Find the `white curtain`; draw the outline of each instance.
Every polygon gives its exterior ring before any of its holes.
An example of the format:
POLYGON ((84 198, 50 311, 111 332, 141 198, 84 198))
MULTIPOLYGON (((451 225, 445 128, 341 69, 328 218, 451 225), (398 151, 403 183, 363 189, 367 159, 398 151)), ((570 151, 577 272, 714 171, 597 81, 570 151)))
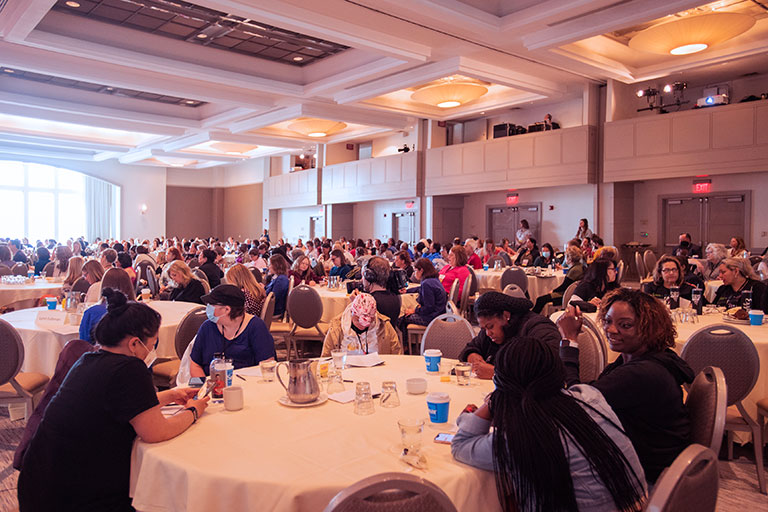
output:
POLYGON ((93 178, 88 176, 86 179, 86 217, 87 237, 88 241, 93 242, 98 236, 101 240, 116 236, 116 212, 115 195, 113 190, 114 185, 99 179, 93 178))

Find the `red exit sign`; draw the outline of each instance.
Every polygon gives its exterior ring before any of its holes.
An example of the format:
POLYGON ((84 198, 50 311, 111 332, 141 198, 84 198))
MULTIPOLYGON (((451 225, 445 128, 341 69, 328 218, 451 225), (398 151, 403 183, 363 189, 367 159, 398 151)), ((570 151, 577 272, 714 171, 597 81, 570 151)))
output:
POLYGON ((692 188, 693 193, 711 193, 711 180, 694 180, 692 188))

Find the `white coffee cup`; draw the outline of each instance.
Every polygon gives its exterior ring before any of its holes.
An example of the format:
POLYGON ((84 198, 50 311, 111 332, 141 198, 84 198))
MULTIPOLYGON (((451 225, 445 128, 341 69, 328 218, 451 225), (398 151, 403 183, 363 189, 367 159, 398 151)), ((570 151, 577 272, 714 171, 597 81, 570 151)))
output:
POLYGON ((151 298, 151 290, 148 288, 143 288, 141 291, 141 296, 143 301, 145 302, 150 300, 151 298))
POLYGON ((225 409, 229 411, 237 411, 242 409, 244 405, 244 401, 243 388, 239 386, 224 387, 223 393, 225 409))

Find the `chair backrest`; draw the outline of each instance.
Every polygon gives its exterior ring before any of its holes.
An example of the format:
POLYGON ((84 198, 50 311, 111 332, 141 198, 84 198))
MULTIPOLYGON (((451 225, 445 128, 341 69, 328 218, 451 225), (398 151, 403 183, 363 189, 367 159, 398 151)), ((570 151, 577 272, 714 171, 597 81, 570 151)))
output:
POLYGON ((508 284, 516 284, 524 293, 527 292, 528 280, 524 270, 520 267, 510 267, 512 268, 505 269, 501 277, 501 285, 502 291, 508 284))
POLYGON ((448 300, 446 304, 446 313, 451 313, 455 315, 459 315, 459 310, 455 303, 453 301, 449 300, 448 300))
POLYGON ((652 274, 654 269, 656 266, 657 259, 654 253, 649 249, 644 252, 643 257, 644 266, 646 275, 652 274))
POLYGON ((503 267, 508 265, 506 263, 500 255, 495 255, 490 257, 486 263, 488 264, 490 268, 494 267, 496 261, 501 261, 501 266, 503 267))
POLYGON ((619 261, 616 265, 616 270, 617 274, 616 281, 617 283, 621 283, 625 270, 625 264, 623 260, 619 260, 619 261))
POLYGON ((12 275, 12 269, 4 265, 0 265, 0 276, 8 275, 12 275))
POLYGON ((188 311, 177 326, 174 338, 175 349, 177 356, 181 359, 188 345, 196 335, 200 327, 207 318, 205 311, 206 307, 198 306, 188 311))
POLYGON ((522 298, 524 299, 526 298, 525 293, 517 284, 509 284, 503 288, 503 293, 512 297, 522 298))
POLYGON ((639 251, 635 253, 635 264, 639 279, 641 282, 646 276, 646 272, 645 267, 642 256, 639 251))
POLYGON ((474 330, 467 320, 459 315, 446 313, 438 316, 428 325, 422 338, 421 351, 422 355, 425 349, 441 349, 443 357, 450 359, 458 359, 459 354, 474 337, 474 330))
POLYGON ((85 278, 81 277, 75 281, 72 287, 71 291, 79 293, 87 293, 87 292, 91 285, 85 278))
POLYGON ((17 330, 11 324, 4 320, 0 319, 0 385, 6 384, 17 375, 21 368, 24 360, 24 348, 21 337, 17 330))
POLYGON ((250 267, 250 272, 251 272, 258 283, 263 283, 263 276, 261 272, 258 268, 254 267, 250 267))
POLYGON ((274 296, 273 292, 269 292, 266 297, 262 306, 261 318, 264 322, 268 330, 270 329, 273 318, 275 305, 274 296))
POLYGON ((757 255, 753 255, 749 257, 750 263, 751 264, 754 266, 755 265, 759 265, 759 264, 762 260, 762 256, 757 255))
POLYGON ((29 268, 26 264, 18 262, 11 269, 11 271, 13 275, 22 276, 26 276, 29 268))
POLYGON ((755 385, 759 374, 760 366, 758 354, 751 339, 738 328, 723 324, 715 324, 700 329, 690 336, 681 353, 681 356, 697 374, 709 365, 720 368, 724 374, 727 385, 728 406, 736 404, 745 398, 751 391, 755 385))
POLYGON ((568 305, 578 285, 578 281, 570 284, 564 293, 563 296, 562 304, 564 308, 568 305))
POLYGON ((460 304, 460 300, 459 289, 460 283, 458 278, 453 281, 450 290, 448 294, 448 300, 454 302, 454 304, 460 304))
POLYGON ((207 279, 199 279, 200 283, 201 282, 204 289, 205 294, 208 294, 210 291, 211 290, 209 282, 208 283, 207 279))
POLYGON ((197 258, 193 258, 188 262, 188 266, 191 268, 194 268, 199 267, 200 264, 197 258))
POLYGON ((692 510, 699 511, 714 511, 716 506, 719 483, 719 475, 717 455, 710 449, 698 444, 692 444, 679 454, 670 467, 665 470, 657 481, 645 508, 646 512, 672 512, 692 510))
POLYGON ((199 268, 196 268, 192 269, 192 274, 196 276, 200 281, 208 282, 208 278, 206 274, 201 270, 199 268))
POLYGON ((476 293, 478 292, 478 282, 475 271, 474 270, 471 266, 467 265, 467 267, 469 271, 472 278, 471 283, 469 294, 472 296, 476 293))
POLYGON ((689 388, 687 398, 685 403, 691 419, 692 431, 691 441, 710 448, 714 453, 719 453, 725 426, 727 403, 727 389, 724 374, 719 368, 709 366, 700 371, 689 388))
POLYGON ((287 299, 290 295, 293 290, 295 281, 293 275, 289 276, 289 285, 288 292, 286 296, 286 308, 283 315, 282 320, 285 322, 290 322, 290 315, 289 311, 287 307, 287 299))
POLYGON ((156 297, 159 291, 157 276, 154 271, 149 270, 151 271, 147 273, 147 286, 149 287, 152 297, 156 297))
POLYGON ((304 284, 299 284, 289 293, 286 306, 292 321, 301 328, 312 328, 316 326, 322 317, 323 311, 323 304, 318 292, 314 288, 304 284))
POLYGON ((583 328, 577 339, 579 346, 579 372, 581 382, 589 383, 599 377, 606 365, 607 356, 606 343, 603 338, 604 336, 602 332, 592 320, 586 316, 582 316, 583 322, 583 328))
POLYGON ((468 275, 465 279, 464 285, 461 289, 459 308, 460 314, 466 317, 469 307, 469 302, 472 276, 468 275))
POLYGON ((377 474, 364 479, 339 492, 328 504, 323 512, 458 512, 448 496, 438 486, 427 480, 414 475, 400 472, 377 474))
POLYGON ((49 263, 45 265, 42 271, 42 274, 47 277, 52 277, 53 275, 54 269, 55 267, 54 262, 49 262, 49 263))
POLYGON ((508 253, 504 251, 503 251, 499 253, 499 257, 504 261, 506 267, 507 266, 511 266, 512 262, 510 257, 508 253))

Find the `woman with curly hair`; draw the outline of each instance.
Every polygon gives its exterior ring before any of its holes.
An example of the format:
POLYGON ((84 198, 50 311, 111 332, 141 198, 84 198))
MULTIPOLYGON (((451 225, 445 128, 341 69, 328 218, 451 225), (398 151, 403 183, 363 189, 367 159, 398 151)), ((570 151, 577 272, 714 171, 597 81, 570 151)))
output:
POLYGON ((565 368, 555 352, 544 342, 535 338, 518 338, 501 348, 498 354, 494 378, 495 388, 488 401, 479 408, 469 404, 457 421, 459 430, 452 442, 451 450, 456 459, 488 471, 494 471, 497 491, 503 511, 574 511, 578 510, 609 511, 640 511, 645 493, 645 479, 638 457, 618 419, 601 394, 592 386, 580 385, 564 390, 565 368))
POLYGON ((241 264, 235 264, 227 270, 226 277, 228 283, 237 286, 243 293, 245 297, 245 312, 252 315, 261 317, 262 308, 266 295, 263 287, 256 279, 251 271, 245 266, 241 264))
POLYGON ((680 292, 680 296, 690 301, 692 291, 694 286, 684 281, 685 277, 685 272, 680 262, 675 256, 664 255, 658 261, 653 271, 653 281, 649 283, 644 284, 643 289, 644 292, 662 300, 670 296, 670 289, 673 287, 678 287, 680 292))
MULTIPOLYGON (((655 482, 659 476, 690 443, 691 422, 684 404, 681 384, 693 382, 694 372, 671 348, 675 345, 676 329, 666 308, 661 301, 641 291, 622 288, 605 295, 596 318, 606 333, 611 350, 621 354, 591 385, 601 392, 620 420, 638 455, 649 483, 655 482)), ((579 383, 579 353, 577 339, 582 324, 581 313, 577 308, 569 307, 566 313, 557 320, 562 338, 560 356, 565 366, 568 384, 579 383)))

